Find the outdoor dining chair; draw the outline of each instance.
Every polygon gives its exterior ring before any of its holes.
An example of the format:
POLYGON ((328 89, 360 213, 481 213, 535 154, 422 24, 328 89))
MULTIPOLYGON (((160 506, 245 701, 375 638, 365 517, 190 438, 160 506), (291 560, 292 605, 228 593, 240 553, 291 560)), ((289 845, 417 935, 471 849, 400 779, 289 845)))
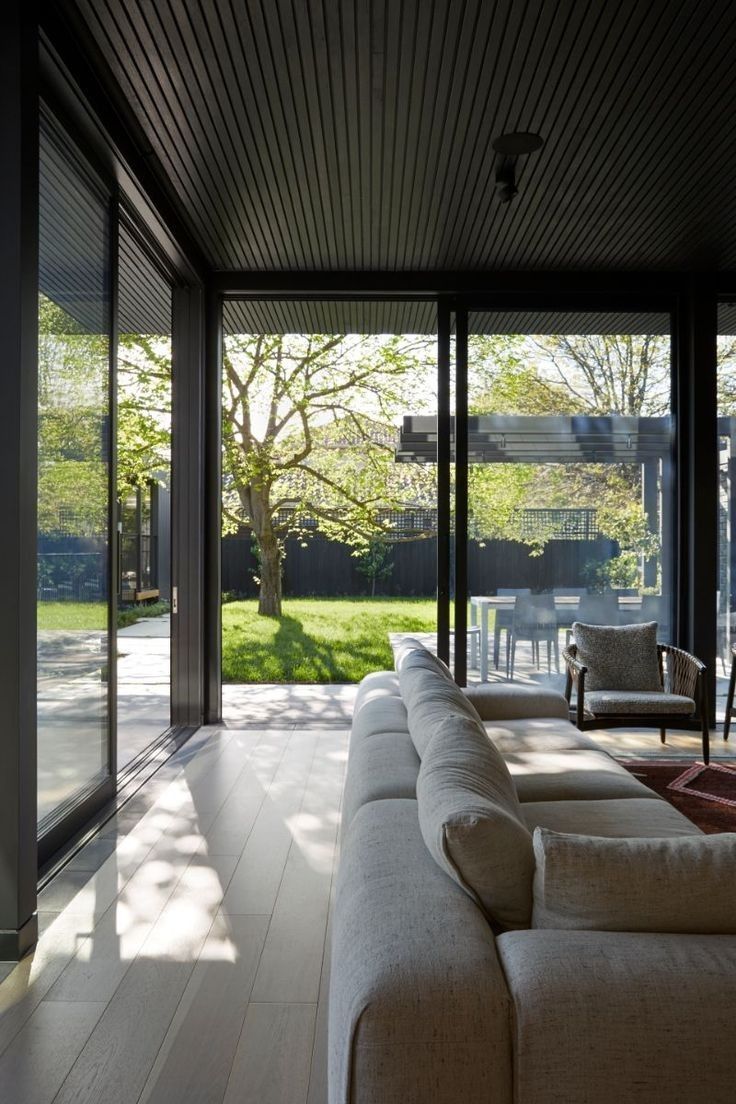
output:
POLYGON ((547 671, 551 674, 551 656, 554 651, 556 671, 559 671, 559 652, 557 619, 553 595, 549 594, 520 596, 516 598, 510 633, 510 659, 507 668, 507 676, 513 681, 517 646, 520 641, 530 641, 533 660, 539 670, 540 664, 540 643, 547 643, 547 671))
MULTIPOLYGON (((508 676, 510 645, 510 635, 513 619, 513 608, 503 610, 498 608, 495 612, 493 657, 494 668, 498 670, 499 664, 501 631, 506 631, 506 667, 508 676)), ((498 588, 496 593, 498 597, 517 597, 531 595, 531 588, 498 588)))

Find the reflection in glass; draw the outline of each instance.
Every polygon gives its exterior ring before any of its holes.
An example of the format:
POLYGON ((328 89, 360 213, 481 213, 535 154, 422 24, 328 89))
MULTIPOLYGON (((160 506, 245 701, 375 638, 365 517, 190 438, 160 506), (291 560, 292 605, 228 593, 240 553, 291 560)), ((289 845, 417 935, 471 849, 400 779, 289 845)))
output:
POLYGON ((171 288, 125 222, 120 223, 119 296, 119 331, 117 369, 117 473, 119 568, 118 576, 117 719, 118 770, 122 770, 170 726, 170 523, 172 358, 171 319, 171 288))
POLYGON ((105 205, 66 160, 45 130, 41 142, 39 349, 38 532, 38 814, 40 823, 105 778, 108 772, 108 712, 109 444, 109 331, 107 214, 105 205))
POLYGON ((717 634, 716 681, 716 720, 723 719, 732 660, 731 646, 736 642, 736 598, 734 582, 734 568, 736 564, 736 514, 734 495, 736 491, 736 310, 733 304, 721 303, 718 310, 717 373, 719 478, 719 575, 715 609, 717 634))

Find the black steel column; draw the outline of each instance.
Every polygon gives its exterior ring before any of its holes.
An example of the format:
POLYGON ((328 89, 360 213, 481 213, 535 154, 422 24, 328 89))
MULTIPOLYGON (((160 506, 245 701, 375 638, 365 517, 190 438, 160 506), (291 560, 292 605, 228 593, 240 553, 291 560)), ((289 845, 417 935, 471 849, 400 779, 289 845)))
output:
POLYGON ((716 595, 718 588, 718 448, 717 425, 717 303, 715 293, 701 279, 679 298, 676 346, 678 401, 678 480, 680 491, 680 560, 678 574, 678 618, 679 642, 705 662, 708 669, 708 690, 712 724, 715 716, 715 674, 717 646, 716 595))
POLYGON ((0 635, 0 699, 3 705, 3 729, 0 741, 0 960, 13 960, 22 956, 36 941, 37 825, 36 721, 36 492, 37 434, 38 262, 38 44, 35 3, 24 0, 6 0, 0 18, 0 142, 3 153, 0 169, 0 331, 3 343, 3 365, 0 374, 0 468, 3 474, 3 539, 0 543, 0 603, 3 625, 0 635))
POLYGON ((437 655, 449 664, 450 652, 450 493, 451 423, 450 400, 450 344, 451 340, 450 323, 451 314, 448 301, 440 299, 438 306, 437 448, 437 655))
POLYGON ((211 289, 207 289, 205 301, 204 460, 204 498, 205 502, 204 525, 204 597, 205 723, 211 724, 220 722, 222 711, 221 673, 221 436, 222 308, 221 297, 211 289))
POLYGON ((467 309, 459 309, 455 316, 456 362, 455 461, 455 597, 454 620, 454 674, 457 684, 465 687, 467 680, 467 644, 466 640, 468 593, 468 361, 467 357, 468 329, 467 309))
POLYGON ((204 395, 204 297, 201 289, 194 287, 177 287, 173 292, 172 364, 173 384, 172 451, 172 593, 172 651, 171 716, 172 724, 201 725, 204 714, 204 520, 205 514, 204 395))

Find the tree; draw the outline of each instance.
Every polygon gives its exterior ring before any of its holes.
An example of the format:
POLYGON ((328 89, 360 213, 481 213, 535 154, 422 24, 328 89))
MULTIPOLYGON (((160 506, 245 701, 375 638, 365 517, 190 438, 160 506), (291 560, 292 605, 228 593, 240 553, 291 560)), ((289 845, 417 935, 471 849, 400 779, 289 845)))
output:
POLYGON ((667 414, 670 408, 670 340, 664 335, 616 335, 553 335, 535 339, 536 348, 552 368, 558 382, 585 411, 594 414, 646 415, 655 416, 667 414))
POLYGON ((370 539, 366 548, 362 551, 357 553, 357 571, 366 577, 371 582, 371 597, 375 596, 377 582, 390 578, 393 568, 393 558, 391 545, 383 538, 379 536, 370 539))
POLYGON ((419 486, 425 495, 434 478, 433 473, 395 464, 396 420, 414 396, 428 392, 420 383, 433 369, 436 342, 429 337, 311 335, 235 335, 227 338, 224 351, 223 418, 224 518, 230 528, 247 523, 257 540, 260 571, 259 614, 275 617, 281 614, 283 542, 286 534, 299 532, 302 518, 315 519, 324 534, 362 548, 385 530, 380 513, 415 498, 419 486))
MULTIPOLYGON (((669 411, 670 359, 668 339, 661 335, 547 335, 534 337, 510 336, 474 339, 477 344, 471 353, 471 364, 482 366, 470 399, 471 411, 531 415, 664 415, 669 411)), ((541 529, 531 533, 522 526, 525 508, 567 508, 585 506, 596 508, 601 531, 619 543, 623 551, 648 558, 658 554, 658 538, 651 530, 640 500, 640 467, 635 464, 543 464, 477 465, 469 472, 470 502, 476 535, 524 542, 540 555, 551 534, 541 529)))

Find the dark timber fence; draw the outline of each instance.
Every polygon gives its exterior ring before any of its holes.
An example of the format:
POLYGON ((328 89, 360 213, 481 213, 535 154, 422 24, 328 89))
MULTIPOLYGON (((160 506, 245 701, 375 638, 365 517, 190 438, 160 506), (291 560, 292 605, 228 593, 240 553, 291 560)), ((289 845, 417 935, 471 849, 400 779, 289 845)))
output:
MULTIPOLYGON (((586 586, 585 567, 591 562, 605 562, 617 554, 618 544, 605 538, 599 537, 593 540, 555 540, 548 542, 542 555, 532 556, 528 546, 510 541, 470 541, 468 551, 468 576, 472 594, 494 593, 498 587, 529 587, 536 592, 559 586, 586 586)), ((358 571, 358 561, 347 546, 316 535, 305 541, 287 539, 284 569, 284 595, 289 596, 358 596, 371 594, 371 581, 358 571)), ((425 597, 434 595, 436 572, 436 539, 429 538, 390 545, 393 567, 388 578, 376 582, 376 596, 425 597)), ((242 596, 256 597, 258 590, 253 578, 259 572, 250 536, 237 535, 222 538, 222 591, 242 596)))

